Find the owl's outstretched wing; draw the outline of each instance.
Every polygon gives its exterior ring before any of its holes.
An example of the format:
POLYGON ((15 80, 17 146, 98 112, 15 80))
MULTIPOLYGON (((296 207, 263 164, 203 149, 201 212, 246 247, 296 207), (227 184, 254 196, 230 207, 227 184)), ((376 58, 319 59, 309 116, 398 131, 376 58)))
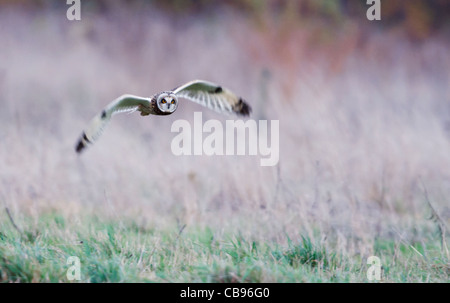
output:
POLYGON ((142 107, 147 108, 151 108, 151 104, 149 99, 131 95, 123 95, 113 101, 104 109, 97 115, 92 119, 88 126, 83 132, 76 145, 76 150, 79 154, 88 144, 91 144, 97 140, 100 136, 113 115, 117 113, 126 112, 131 112, 142 109, 142 107))
POLYGON ((251 107, 242 99, 229 90, 223 87, 211 82, 200 80, 195 80, 182 85, 172 91, 179 97, 185 98, 221 113, 227 113, 231 114, 233 113, 242 116, 248 116, 251 111, 251 107))

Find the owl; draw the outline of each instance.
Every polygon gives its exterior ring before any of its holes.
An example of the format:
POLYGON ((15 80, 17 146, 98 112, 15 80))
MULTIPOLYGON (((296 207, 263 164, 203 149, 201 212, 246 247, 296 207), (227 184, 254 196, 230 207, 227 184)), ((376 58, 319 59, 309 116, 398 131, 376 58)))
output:
POLYGON ((75 148, 77 153, 81 153, 85 149, 87 145, 95 142, 99 137, 113 115, 118 113, 139 111, 141 116, 156 115, 171 115, 178 107, 178 98, 183 98, 192 101, 216 111, 220 113, 229 114, 233 114, 239 116, 248 116, 251 112, 251 107, 242 99, 229 90, 223 87, 211 82, 200 80, 193 80, 170 91, 165 91, 156 94, 149 98, 142 97, 126 94, 114 100, 101 111, 98 115, 93 118, 78 140, 75 148))

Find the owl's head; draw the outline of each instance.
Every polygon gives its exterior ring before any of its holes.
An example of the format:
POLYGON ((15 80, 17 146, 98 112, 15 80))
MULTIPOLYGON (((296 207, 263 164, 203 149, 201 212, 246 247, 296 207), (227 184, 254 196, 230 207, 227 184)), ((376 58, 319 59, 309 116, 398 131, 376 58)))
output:
POLYGON ((160 110, 164 113, 173 113, 177 108, 178 104, 178 100, 176 95, 170 92, 166 92, 160 94, 157 99, 157 105, 160 110))

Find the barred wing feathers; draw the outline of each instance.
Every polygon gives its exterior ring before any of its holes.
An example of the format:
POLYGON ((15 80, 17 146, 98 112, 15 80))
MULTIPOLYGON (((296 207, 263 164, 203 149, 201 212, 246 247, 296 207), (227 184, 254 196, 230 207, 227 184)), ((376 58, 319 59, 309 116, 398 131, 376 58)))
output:
POLYGON ((175 89, 174 92, 178 97, 184 98, 221 113, 235 114, 239 116, 247 116, 251 113, 251 108, 242 98, 237 96, 229 90, 211 82, 200 80, 193 80, 175 89))
POLYGON ((150 109, 150 101, 148 98, 144 98, 132 95, 123 95, 113 101, 104 109, 97 115, 91 120, 88 126, 83 132, 76 145, 76 150, 78 153, 82 152, 85 147, 89 144, 93 143, 98 139, 109 122, 114 114, 125 112, 132 112, 138 110, 140 106, 143 106, 150 109))

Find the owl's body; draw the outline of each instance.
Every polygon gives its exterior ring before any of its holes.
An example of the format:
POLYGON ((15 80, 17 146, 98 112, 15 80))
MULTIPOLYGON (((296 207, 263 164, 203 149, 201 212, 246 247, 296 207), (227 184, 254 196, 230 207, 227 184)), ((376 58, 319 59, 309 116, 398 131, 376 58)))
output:
POLYGON ((83 133, 76 146, 76 150, 79 154, 87 145, 96 141, 113 115, 117 113, 139 111, 141 116, 156 115, 170 115, 178 108, 178 98, 184 98, 195 102, 221 113, 232 114, 243 116, 247 116, 251 113, 251 108, 242 98, 238 97, 229 90, 210 82, 199 80, 194 80, 176 88, 172 91, 166 91, 156 94, 149 98, 140 97, 132 95, 124 95, 111 102, 101 113, 94 117, 88 127, 83 133))
POLYGON ((167 91, 165 92, 160 93, 153 95, 150 99, 150 103, 147 105, 146 103, 139 105, 137 109, 141 114, 141 116, 147 116, 151 114, 154 115, 168 115, 172 114, 175 110, 176 108, 173 110, 168 110, 171 103, 173 99, 165 102, 166 106, 161 103, 159 108, 157 104, 158 100, 164 96, 170 96, 171 92, 167 91))

